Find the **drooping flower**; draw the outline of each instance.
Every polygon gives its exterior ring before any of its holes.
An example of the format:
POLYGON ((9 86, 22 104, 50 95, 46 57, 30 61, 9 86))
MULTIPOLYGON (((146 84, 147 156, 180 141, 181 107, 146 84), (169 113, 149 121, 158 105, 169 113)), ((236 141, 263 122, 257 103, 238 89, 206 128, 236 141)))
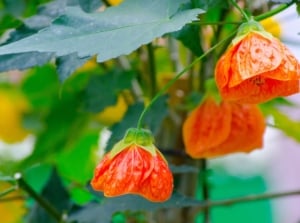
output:
POLYGON ((219 60, 216 66, 215 73, 215 79, 220 92, 222 96, 225 100, 230 100, 245 103, 260 103, 281 96, 286 96, 300 92, 300 64, 287 47, 269 33, 265 32, 260 24, 254 21, 251 21, 240 26, 237 36, 228 49, 219 60))
POLYGON ((262 114, 257 105, 251 104, 241 104, 233 102, 223 101, 219 104, 211 97, 207 97, 197 108, 192 111, 185 121, 183 127, 183 138, 187 154, 194 158, 211 158, 237 152, 249 152, 257 148, 261 148, 263 143, 263 136, 265 128, 265 122, 262 114))
POLYGON ((118 196, 126 194, 138 194, 153 202, 162 202, 168 200, 172 194, 173 186, 173 177, 166 161, 163 156, 153 144, 153 138, 149 131, 141 129, 129 129, 124 138, 115 145, 111 151, 104 156, 102 160, 96 168, 91 184, 94 190, 103 191, 105 196, 109 197, 118 196))

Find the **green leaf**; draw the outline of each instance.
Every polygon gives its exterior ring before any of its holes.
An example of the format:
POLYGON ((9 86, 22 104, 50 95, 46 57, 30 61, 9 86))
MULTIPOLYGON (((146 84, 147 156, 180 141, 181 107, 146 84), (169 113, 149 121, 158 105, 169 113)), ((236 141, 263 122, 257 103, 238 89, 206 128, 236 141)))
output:
POLYGON ((38 51, 39 52, 55 52, 57 56, 61 56, 77 52, 79 57, 84 57, 99 54, 97 60, 101 62, 124 54, 128 54, 143 44, 151 42, 154 38, 159 37, 167 33, 177 31, 187 23, 196 18, 199 13, 203 13, 202 9, 195 9, 178 11, 181 4, 186 3, 186 0, 127 0, 118 7, 110 7, 103 12, 90 14, 85 13, 77 7, 67 7, 64 15, 54 21, 50 27, 44 29, 38 33, 16 42, 0 47, 0 55, 38 51))
MULTIPOLYGON (((202 48, 200 44, 201 42, 199 37, 200 35, 200 26, 198 25, 187 24, 180 30, 173 33, 172 32, 172 36, 178 40, 179 40, 189 49, 197 56, 200 56, 203 52, 202 48)), ((190 9, 192 9, 192 5, 190 4, 186 4, 184 7, 185 10, 190 9)), ((183 9, 184 8, 180 9, 183 10, 183 9)))
POLYGON ((12 54, 4 55, 0 56, 0 62, 1 60, 0 67, 0 72, 3 71, 11 70, 16 69, 22 70, 33 66, 39 66, 43 65, 49 61, 53 56, 53 53, 48 53, 28 52, 30 53, 12 54))
POLYGON ((59 74, 59 78, 61 82, 62 82, 68 78, 76 69, 84 64, 89 58, 90 57, 84 58, 80 58, 74 53, 75 54, 71 54, 59 57, 56 60, 57 70, 59 74))
POLYGON ((0 174, 0 181, 7 182, 13 182, 16 180, 14 178, 10 176, 2 175, 1 171, 0 174))
MULTIPOLYGON (((71 208, 71 204, 70 197, 68 193, 64 187, 60 178, 56 171, 57 170, 53 170, 51 176, 49 180, 45 186, 42 191, 41 196, 49 202, 58 212, 62 214, 62 213, 67 211, 71 208)), ((35 206, 31 208, 29 213, 27 217, 28 222, 35 222, 52 223, 56 223, 56 221, 46 212, 44 208, 43 208, 37 204, 35 204, 35 206)))
POLYGON ((214 10, 216 8, 227 8, 228 6, 228 1, 218 0, 192 0, 193 5, 196 7, 206 10, 214 10))
POLYGON ((4 15, 0 20, 0 35, 2 35, 7 29, 11 29, 16 27, 22 24, 22 22, 13 16, 8 14, 4 15))
POLYGON ((82 104, 79 95, 82 85, 85 80, 82 75, 77 75, 73 78, 65 82, 64 88, 60 89, 59 82, 54 68, 44 67, 35 70, 36 72, 29 76, 25 81, 22 88, 32 104, 36 115, 40 118, 40 122, 43 124, 41 129, 36 133, 37 137, 34 150, 30 157, 25 160, 24 164, 39 162, 51 159, 60 151, 74 143, 83 132, 88 120, 88 114, 84 112, 80 109, 82 104), (74 84, 72 89, 70 84, 74 84), (73 89, 75 85, 77 89, 73 89))
POLYGON ((269 112, 269 114, 271 114, 274 119, 274 121, 275 127, 281 130, 288 136, 292 138, 298 142, 300 142, 300 121, 296 121, 289 118, 288 116, 277 109, 273 107, 272 111, 269 112))
POLYGON ((42 190, 45 186, 49 180, 51 176, 52 170, 52 166, 48 165, 49 164, 41 163, 43 164, 35 165, 25 170, 23 174, 23 177, 28 184, 32 187, 32 189, 38 193, 41 193, 42 190))
POLYGON ((86 190, 85 186, 90 179, 92 178, 94 170, 96 164, 96 160, 95 156, 98 143, 99 134, 98 130, 94 132, 89 132, 80 137, 74 145, 58 154, 56 159, 56 163, 57 169, 59 173, 66 182, 69 182, 71 196, 75 203, 81 204, 86 203, 92 200, 93 196, 86 190))
POLYGON ((143 210, 152 211, 165 208, 175 208, 196 206, 201 204, 201 202, 195 199, 189 198, 175 192, 168 201, 161 203, 154 203, 147 200, 139 196, 135 195, 127 195, 114 198, 105 198, 101 204, 91 203, 87 205, 83 208, 75 213, 71 214, 70 219, 75 221, 89 223, 99 222, 99 216, 101 216, 101 223, 111 223, 111 218, 114 213, 118 211, 124 211, 128 210, 135 211, 143 210))
POLYGON ((78 0, 79 2, 80 7, 86 12, 92 12, 96 10, 103 5, 102 1, 98 0, 78 0))
MULTIPOLYGON (((28 18, 24 20, 24 23, 15 30, 9 33, 9 37, 5 43, 7 44, 27 37, 36 33, 41 29, 46 27, 50 25, 51 21, 63 13, 66 6, 65 1, 57 0, 44 5, 40 6, 37 14, 28 18)), ((40 66, 46 63, 53 58, 54 54, 53 53, 28 52, 24 53, 10 54, 0 56, 0 71, 4 71, 8 70, 17 69, 22 70, 36 65, 40 66)))
POLYGON ((43 67, 39 67, 34 69, 24 80, 21 87, 23 92, 28 98, 34 108, 40 111, 43 110, 48 110, 53 104, 57 102, 58 99, 59 83, 55 69, 51 66, 45 66, 43 67))
POLYGON ((99 132, 90 132, 92 133, 87 133, 77 140, 77 142, 72 147, 68 148, 58 155, 56 160, 57 164, 57 169, 61 176, 65 177, 69 180, 74 181, 83 185, 85 185, 89 179, 93 178, 92 177, 95 165, 95 160, 94 153, 97 148, 98 139, 99 135, 99 132))
POLYGON ((107 144, 106 148, 107 150, 111 150, 114 144, 116 143, 123 138, 127 130, 128 129, 137 125, 137 123, 139 116, 141 113, 144 107, 143 103, 136 103, 136 104, 129 106, 127 111, 126 112, 122 121, 112 126, 110 130, 111 130, 112 133, 107 144))
POLYGON ((75 100, 63 100, 50 110, 50 114, 45 117, 44 123, 45 121, 44 129, 38 134, 33 153, 24 161, 24 165, 28 165, 34 163, 53 159, 56 154, 75 142, 82 133, 86 124, 88 116, 84 113, 78 112, 78 104, 75 100))
POLYGON ((275 99, 270 101, 266 103, 260 105, 260 107, 265 116, 270 116, 274 119, 273 120, 272 126, 273 124, 275 128, 277 128, 281 130, 288 136, 299 142, 300 142, 300 133, 299 135, 300 129, 300 120, 297 121, 290 118, 285 114, 279 110, 277 106, 285 106, 292 107, 296 105, 286 99, 282 98, 277 98, 275 99))
POLYGON ((103 75, 96 75, 92 76, 86 88, 83 99, 85 104, 85 108, 89 111, 94 112, 100 112, 108 106, 112 106, 112 105, 116 104, 118 95, 121 90, 127 89, 131 87, 131 81, 133 77, 133 73, 129 71, 113 70, 103 75))
MULTIPOLYGON (((161 97, 149 108, 149 109, 146 114, 144 120, 144 122, 147 128, 151 130, 151 131, 154 135, 157 134, 158 131, 161 124, 168 113, 168 108, 167 101, 168 97, 169 96, 165 95, 161 97)), ((140 114, 136 115, 139 116, 140 114)))
MULTIPOLYGON (((107 150, 110 150, 113 146, 116 143, 123 138, 125 134, 128 129, 137 125, 138 119, 142 112, 144 108, 144 104, 139 102, 135 104, 130 106, 126 112, 122 121, 113 125, 110 129, 112 133, 107 144, 107 150)), ((144 121, 145 127, 149 129, 153 134, 157 133, 161 124, 163 120, 166 116, 168 112, 168 109, 166 101, 168 96, 162 96, 152 105, 144 117, 144 121)))

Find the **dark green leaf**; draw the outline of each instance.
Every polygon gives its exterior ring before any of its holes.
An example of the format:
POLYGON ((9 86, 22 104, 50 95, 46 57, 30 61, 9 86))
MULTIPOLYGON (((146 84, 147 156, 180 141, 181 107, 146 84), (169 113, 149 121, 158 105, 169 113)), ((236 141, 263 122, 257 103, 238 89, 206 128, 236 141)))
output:
POLYGON ((16 42, 0 47, 0 51, 1 55, 36 51, 41 52, 55 52, 57 56, 65 55, 77 52, 79 57, 84 57, 99 54, 97 61, 104 61, 118 56, 124 54, 128 54, 143 44, 151 42, 154 38, 159 37, 166 33, 177 31, 188 22, 195 18, 197 14, 204 12, 199 9, 195 9, 178 11, 181 4, 186 3, 186 0, 155 0, 151 1, 145 0, 127 0, 118 7, 110 7, 102 13, 87 14, 75 7, 70 7, 66 9, 66 13, 58 19, 49 27, 44 29, 38 33, 16 42))
POLYGON ((24 165, 28 165, 34 163, 52 159, 56 154, 75 142, 78 138, 84 129, 87 119, 87 115, 83 113, 78 112, 78 102, 74 100, 63 100, 58 104, 54 107, 52 107, 51 111, 44 121, 45 125, 44 129, 38 134, 33 153, 24 161, 24 165))
POLYGON ((12 54, 4 55, 0 56, 0 62, 1 60, 0 67, 0 72, 3 71, 11 70, 16 69, 22 70, 33 66, 39 66, 43 65, 49 61, 52 57, 53 55, 54 54, 50 53, 49 53, 27 52, 29 53, 12 54))
POLYGON ((4 15, 0 20, 0 35, 1 35, 8 29, 16 28, 18 26, 22 24, 22 22, 16 18, 11 15, 4 15))
POLYGON ((192 0, 192 2, 194 6, 195 7, 196 7, 206 10, 212 10, 216 8, 227 8, 228 6, 228 1, 220 0, 192 0))
POLYGON ((87 86, 84 94, 84 98, 85 108, 89 111, 93 112, 97 112, 101 111, 108 106, 114 105, 117 101, 117 97, 120 91, 127 88, 130 88, 131 84, 131 81, 133 77, 133 72, 126 72, 119 70, 113 70, 103 75, 96 75, 92 76, 87 86))
POLYGON ((47 164, 38 164, 40 165, 35 165, 27 169, 23 172, 23 177, 27 183, 31 186, 34 191, 38 193, 41 193, 44 187, 45 187, 51 176, 51 174, 53 170, 52 166, 51 166, 47 164))
POLYGON ((107 150, 110 150, 114 144, 123 138, 128 128, 135 127, 137 124, 138 118, 142 111, 144 107, 143 103, 136 103, 136 104, 129 106, 127 111, 126 112, 122 121, 112 126, 110 130, 111 130, 112 134, 107 144, 107 150))
MULTIPOLYGON (((200 26, 198 25, 193 25, 187 24, 180 30, 172 33, 172 36, 177 39, 179 40, 197 56, 200 56, 203 52, 200 42, 201 42, 199 37, 200 35, 200 26)), ((183 9, 183 7, 182 6, 181 10, 185 10, 193 8, 191 4, 186 4, 183 9)))
POLYGON ((172 33, 172 36, 177 39, 181 41, 184 45, 192 51, 196 56, 200 56, 203 52, 202 48, 200 44, 200 40, 199 36, 200 32, 200 26, 196 25, 191 25, 187 24, 189 25, 185 25, 181 30, 174 33, 172 33))
POLYGON ((70 216, 70 220, 75 220, 79 222, 92 223, 98 222, 105 223, 111 223, 111 218, 114 213, 118 211, 124 211, 128 210, 135 211, 143 210, 152 211, 165 208, 175 208, 196 206, 201 204, 201 202, 197 200, 175 193, 168 201, 161 203, 153 203, 139 196, 135 195, 127 195, 119 197, 113 198, 107 198, 103 200, 101 204, 91 203, 86 206, 82 209, 76 212, 70 216))
POLYGON ((103 4, 102 1, 98 0, 78 0, 81 8, 86 12, 92 12, 98 9, 103 4))
POLYGON ((78 100, 79 96, 76 90, 69 91, 68 83, 75 83, 76 78, 74 78, 68 82, 65 83, 65 88, 61 89, 60 88, 59 82, 54 68, 48 67, 35 69, 35 72, 26 79, 22 87, 23 91, 27 96, 35 109, 37 117, 41 118, 41 123, 43 123, 43 128, 38 132, 34 150, 31 156, 25 160, 25 164, 39 162, 44 159, 51 159, 57 152, 62 150, 76 141, 84 129, 84 127, 88 119, 87 114, 81 111, 80 108, 82 101, 78 100))
MULTIPOLYGON (((144 121, 146 127, 151 130, 154 135, 157 133, 164 119, 167 116, 168 112, 168 108, 167 101, 168 95, 167 97, 166 95, 161 97, 150 107, 145 116, 144 121)), ((136 115, 139 116, 140 114, 136 115)))
POLYGON ((79 58, 75 53, 73 54, 67 55, 59 57, 56 60, 57 69, 59 76, 60 81, 62 82, 68 78, 76 69, 84 64, 89 58, 90 57, 84 58, 79 58))
MULTIPOLYGON (((123 138, 128 128, 135 127, 137 126, 138 119, 141 114, 144 107, 145 106, 141 103, 136 103, 136 104, 129 106, 127 111, 122 121, 112 126, 110 130, 111 130, 112 134, 109 140, 107 145, 107 149, 110 150, 114 144, 123 138)), ((168 111, 167 108, 167 104, 166 102, 167 96, 163 96, 157 100, 150 108, 146 114, 144 118, 144 126, 150 130, 151 130, 153 134, 157 133, 161 124, 163 120, 166 116, 168 111)))
POLYGON ((7 12, 15 16, 21 16, 23 14, 26 4, 25 6, 25 1, 23 0, 8 0, 4 1, 4 4, 6 12, 7 12))
MULTIPOLYGON (((58 212, 62 214, 64 212, 68 211, 71 207, 71 203, 70 198, 68 193, 64 187, 55 169, 52 173, 50 178, 46 185, 43 189, 41 195, 41 196, 49 202, 58 212)), ((52 223, 56 223, 56 222, 42 207, 37 204, 30 210, 28 217, 27 215, 28 222, 35 222, 52 223)))
MULTIPOLYGON (((39 7, 38 14, 35 15, 24 20, 24 24, 20 26, 15 30, 9 34, 9 38, 7 39, 5 43, 10 43, 27 37, 36 33, 41 29, 46 27, 50 25, 53 19, 57 17, 63 13, 67 3, 63 0, 57 0, 52 2, 45 4, 39 7)), ((22 70, 30 67, 38 65, 38 66, 42 65, 46 63, 54 57, 53 53, 28 52, 27 52, 25 53, 13 54, 9 54, 0 56, 0 60, 1 62, 0 67, 0 71, 12 70, 13 69, 18 69, 22 70)))
POLYGON ((37 14, 28 18, 24 20, 24 24, 16 29, 15 31, 11 32, 9 38, 6 42, 6 43, 10 43, 24 38, 29 36, 37 32, 41 29, 51 25, 51 22, 57 17, 61 15, 64 11, 66 6, 66 2, 63 0, 57 0, 43 5, 39 7, 39 10, 37 14))

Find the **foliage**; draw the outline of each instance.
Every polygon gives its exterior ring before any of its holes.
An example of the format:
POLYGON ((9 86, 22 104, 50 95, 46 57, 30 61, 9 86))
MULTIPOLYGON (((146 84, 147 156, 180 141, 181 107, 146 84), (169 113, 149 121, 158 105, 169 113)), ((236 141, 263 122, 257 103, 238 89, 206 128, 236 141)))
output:
MULTIPOLYGON (((199 127, 181 129, 191 110, 196 108, 209 93, 220 103, 220 95, 213 76, 215 65, 231 42, 238 27, 245 20, 235 6, 234 1, 206 0, 126 0, 122 1, 78 0, 6 0, 0 2, 0 168, 0 221, 4 223, 43 222, 81 223, 108 222, 198 222, 210 216, 219 222, 224 213, 222 209, 211 211, 208 200, 240 196, 265 191, 262 176, 244 179, 209 168, 209 161, 192 158, 186 153, 182 130, 192 134, 198 139, 199 127), (158 148, 157 153, 165 168, 170 168, 174 177, 174 191, 169 200, 159 203, 151 202, 137 195, 130 194, 111 198, 93 190, 90 185, 97 163, 121 140, 128 129, 133 127, 150 129, 155 140, 151 145, 158 148)), ((272 126, 281 130, 288 136, 299 142, 299 120, 294 120, 281 110, 282 106, 298 106, 281 97, 260 105, 264 116, 273 118, 272 126)), ((246 118, 243 122, 236 121, 233 131, 241 133, 245 138, 259 128, 246 118), (249 129, 244 133, 246 123, 249 129)), ((272 10, 261 6, 261 10, 251 11, 251 3, 245 1, 245 10, 256 17, 266 18, 279 11, 278 7, 272 10)), ((251 205, 251 213, 261 211, 265 223, 272 221, 269 201, 259 205, 251 205)), ((210 122, 204 125, 210 131, 209 146, 220 136, 222 126, 219 122, 213 129, 210 122)), ((165 179, 155 178, 157 173, 164 177, 156 168, 153 178, 158 188, 165 179)), ((118 165, 118 170, 123 170, 135 180, 136 170, 126 170, 118 165)), ((294 3, 290 1, 280 1, 280 11, 294 3)), ((210 119, 205 119, 203 114, 198 120, 218 120, 210 113, 210 119)), ((232 145, 238 141, 227 136, 228 144, 232 145)), ((231 216, 237 216, 244 211, 237 208, 231 216)), ((141 185, 146 178, 148 168, 142 176, 141 185)), ((235 116, 240 117, 241 113, 237 110, 235 116)), ((132 167, 129 161, 125 167, 132 167)), ((223 111, 218 116, 225 117, 223 111)), ((242 147, 235 151, 244 151, 242 147)))

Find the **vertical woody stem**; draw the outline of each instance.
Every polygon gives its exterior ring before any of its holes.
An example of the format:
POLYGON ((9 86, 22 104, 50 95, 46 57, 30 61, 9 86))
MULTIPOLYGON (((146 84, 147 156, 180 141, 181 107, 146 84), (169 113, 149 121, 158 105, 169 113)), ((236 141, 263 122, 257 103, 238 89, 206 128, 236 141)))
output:
POLYGON ((21 173, 16 173, 14 177, 18 184, 18 186, 28 193, 28 194, 38 202, 38 204, 46 210, 50 216, 51 216, 58 222, 63 222, 62 216, 59 212, 59 211, 54 208, 50 203, 38 194, 32 189, 30 185, 27 184, 27 183, 22 177, 21 173))
POLYGON ((153 98, 156 92, 156 70, 155 59, 153 45, 154 44, 151 43, 147 44, 148 58, 149 65, 148 63, 149 69, 150 79, 151 83, 150 94, 151 98, 152 96, 153 98))

